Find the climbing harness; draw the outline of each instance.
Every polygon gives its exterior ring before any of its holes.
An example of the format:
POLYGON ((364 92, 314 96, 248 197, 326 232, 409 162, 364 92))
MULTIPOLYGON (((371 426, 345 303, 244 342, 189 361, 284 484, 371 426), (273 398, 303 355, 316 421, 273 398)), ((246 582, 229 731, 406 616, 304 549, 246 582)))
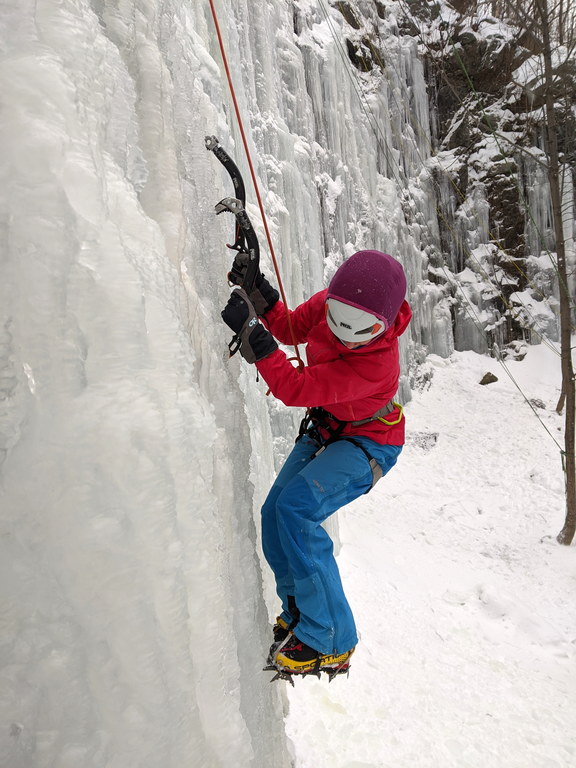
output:
POLYGON ((389 426, 399 424, 403 416, 403 405, 391 400, 370 417, 356 421, 348 421, 339 419, 321 407, 308 408, 301 422, 296 442, 306 435, 319 447, 312 455, 312 459, 324 451, 331 444, 339 440, 350 442, 362 450, 368 460, 372 473, 372 483, 370 491, 383 475, 381 466, 359 441, 351 437, 341 437, 342 433, 348 425, 355 427, 361 426, 377 420, 389 426), (399 417, 393 421, 388 421, 384 417, 393 412, 397 407, 399 411, 399 417), (328 439, 322 436, 321 429, 328 433, 328 439), (330 422, 336 422, 335 428, 330 422))

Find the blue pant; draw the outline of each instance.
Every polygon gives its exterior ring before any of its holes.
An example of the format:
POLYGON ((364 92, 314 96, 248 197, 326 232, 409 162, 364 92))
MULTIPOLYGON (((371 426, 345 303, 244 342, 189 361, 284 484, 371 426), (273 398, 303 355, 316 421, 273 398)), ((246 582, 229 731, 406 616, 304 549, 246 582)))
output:
MULTIPOLYGON (((290 624, 291 618, 287 596, 293 596, 300 615, 295 633, 300 641, 323 653, 344 653, 358 644, 353 616, 345 596, 333 552, 332 540, 321 525, 333 512, 370 490, 372 483, 372 473, 368 458, 361 448, 346 440, 339 440, 331 444, 319 455, 312 458, 317 446, 307 435, 296 443, 282 468, 262 508, 262 534, 264 555, 275 575, 277 592, 282 602, 282 617, 290 624)), ((385 474, 395 465, 402 446, 381 445, 366 437, 354 437, 378 462, 385 474)))

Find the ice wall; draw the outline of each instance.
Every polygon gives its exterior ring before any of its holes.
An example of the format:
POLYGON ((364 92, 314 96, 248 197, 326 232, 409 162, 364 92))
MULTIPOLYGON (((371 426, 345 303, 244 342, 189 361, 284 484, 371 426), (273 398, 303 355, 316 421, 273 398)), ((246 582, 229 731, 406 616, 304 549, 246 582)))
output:
POLYGON ((2 65, 2 171, 1 478, 2 662, 0 764, 16 768, 35 765, 142 766, 287 765, 280 694, 260 673, 268 619, 263 603, 252 503, 272 473, 271 441, 263 404, 247 413, 238 381, 254 388, 239 363, 223 364, 226 335, 217 315, 225 296, 224 226, 213 221, 209 204, 225 191, 201 142, 207 128, 225 130, 219 73, 211 57, 204 8, 174 3, 159 13, 157 4, 18 3, 3 9, 6 56, 2 65), (260 442, 260 473, 251 483, 252 439, 260 442))
MULTIPOLYGON (((259 672, 269 639, 269 613, 275 609, 269 577, 259 560, 257 512, 278 462, 292 442, 297 416, 264 397, 264 387, 240 359, 226 360, 227 333, 218 315, 229 294, 226 284, 232 221, 213 217, 213 204, 231 191, 227 176, 204 147, 204 135, 215 133, 246 171, 207 1, 6 0, 2 10, 0 218, 0 595, 2 615, 0 764, 16 768, 45 765, 119 768, 290 765, 282 724, 282 692, 259 672)), ((426 280, 427 257, 419 235, 434 230, 434 215, 419 164, 427 152, 425 87, 415 51, 402 44, 391 27, 387 62, 359 81, 339 42, 347 20, 324 2, 260 3, 221 0, 216 5, 290 303, 295 303, 322 286, 345 256, 362 247, 379 247, 404 260, 416 311, 412 338, 402 346, 406 372, 422 346, 446 355, 453 347, 443 291, 426 280)), ((362 25, 375 24, 374 9, 366 4, 362 25)), ((261 233, 258 211, 250 204, 251 217, 261 233)), ((408 374, 400 392, 409 397, 408 374)))

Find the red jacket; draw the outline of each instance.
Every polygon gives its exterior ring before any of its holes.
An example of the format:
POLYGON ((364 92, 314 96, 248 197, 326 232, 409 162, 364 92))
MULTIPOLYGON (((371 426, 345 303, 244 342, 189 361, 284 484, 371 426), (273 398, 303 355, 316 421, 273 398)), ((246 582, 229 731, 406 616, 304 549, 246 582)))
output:
MULTIPOLYGON (((301 370, 295 368, 280 349, 256 363, 257 368, 275 396, 288 406, 306 407, 321 406, 337 418, 346 421, 357 421, 370 417, 393 398, 397 390, 400 371, 399 362, 398 338, 405 330, 412 316, 409 304, 404 300, 393 326, 366 346, 350 350, 340 342, 328 327, 325 317, 326 290, 322 290, 290 313, 296 344, 306 343, 307 366, 301 370)), ((357 427, 347 425, 341 435, 364 435, 381 444, 402 445, 404 441, 404 417, 397 424, 390 426, 376 420, 357 427)), ((280 343, 291 345, 292 341, 284 306, 280 301, 261 319, 280 343)), ((390 422, 397 421, 400 411, 396 409, 384 418, 390 422)))

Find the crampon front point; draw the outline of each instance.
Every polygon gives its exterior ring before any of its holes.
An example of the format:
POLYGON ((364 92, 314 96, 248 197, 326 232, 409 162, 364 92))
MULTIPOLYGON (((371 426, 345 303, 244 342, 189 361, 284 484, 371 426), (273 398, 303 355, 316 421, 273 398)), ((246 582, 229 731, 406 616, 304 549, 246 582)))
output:
POLYGON ((328 682, 331 682, 336 676, 344 674, 348 676, 350 668, 349 658, 344 662, 337 666, 330 667, 326 666, 322 667, 318 662, 314 667, 300 671, 283 669, 277 666, 273 663, 264 667, 262 671, 272 671, 276 673, 269 682, 274 682, 278 680, 283 680, 288 682, 294 687, 294 678, 303 678, 310 675, 316 676, 320 680, 322 672, 328 676, 328 682))

